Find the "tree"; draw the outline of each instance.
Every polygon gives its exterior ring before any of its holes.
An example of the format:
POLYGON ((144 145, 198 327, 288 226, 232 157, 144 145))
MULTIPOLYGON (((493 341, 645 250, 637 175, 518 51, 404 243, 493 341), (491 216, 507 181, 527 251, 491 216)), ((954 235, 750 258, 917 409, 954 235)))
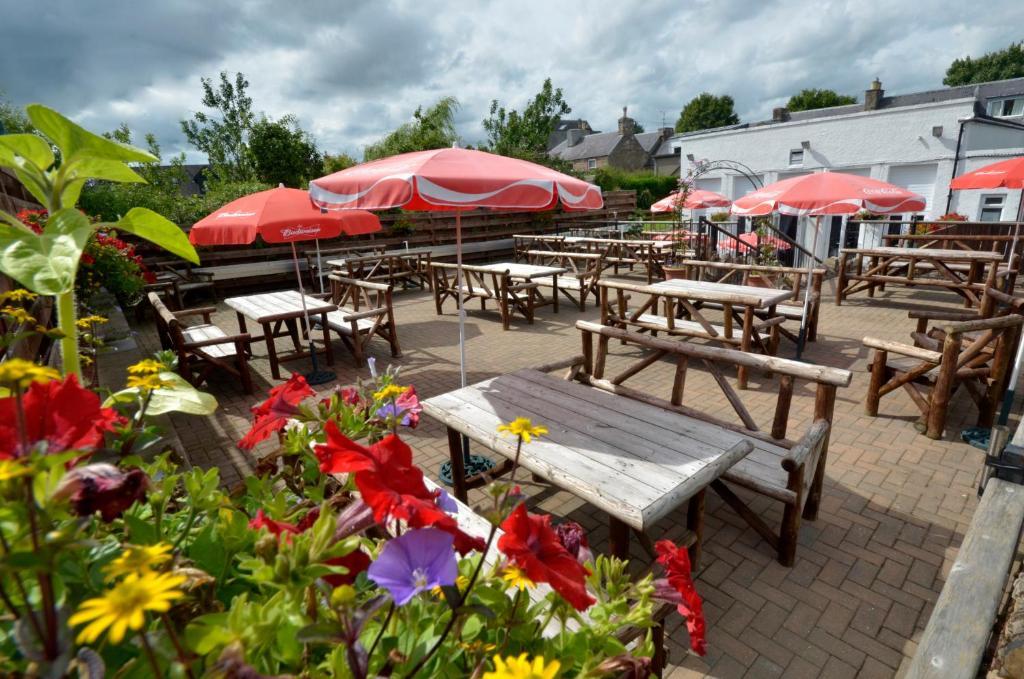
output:
POLYGON ((988 53, 977 59, 966 57, 954 60, 947 70, 943 83, 948 86, 955 86, 1013 78, 1024 77, 1024 42, 1013 43, 1005 49, 988 53))
POLYGON ((634 121, 633 130, 634 134, 640 134, 646 132, 644 127, 639 121, 634 121))
POLYGON ((327 154, 323 154, 323 174, 331 174, 343 170, 356 165, 358 162, 355 158, 343 152, 335 155, 327 154))
POLYGON ((739 123, 739 119, 734 110, 734 101, 730 95, 717 96, 705 91, 693 99, 683 108, 675 126, 675 131, 681 133, 732 125, 739 123))
POLYGON ((33 133, 34 129, 26 114, 19 108, 11 104, 0 90, 0 134, 33 133))
POLYGON ((825 108, 857 103, 856 96, 842 95, 830 89, 807 88, 792 96, 785 107, 791 112, 825 108))
POLYGON ((368 161, 402 153, 450 147, 458 140, 454 122, 454 115, 460 105, 454 97, 448 96, 441 99, 425 111, 419 106, 413 114, 413 121, 404 124, 380 140, 364 148, 364 160, 368 161))
POLYGON ((219 86, 215 89, 212 79, 201 78, 203 93, 202 103, 205 107, 213 109, 213 113, 195 112, 192 120, 180 120, 182 130, 190 144, 207 155, 213 175, 225 180, 242 181, 255 179, 254 163, 249 151, 248 140, 255 119, 252 109, 252 100, 244 93, 250 84, 242 73, 236 73, 234 83, 230 80, 226 71, 221 71, 219 86))
POLYGON ((562 88, 553 88, 551 78, 546 78, 540 91, 527 105, 521 113, 514 109, 509 110, 499 105, 498 100, 492 100, 489 117, 483 120, 482 124, 487 133, 489 150, 502 155, 546 163, 550 162, 546 153, 548 139, 559 118, 571 112, 571 107, 564 101, 562 88))
POLYGON ((291 115, 287 115, 276 121, 263 117, 253 125, 249 135, 249 148, 257 181, 275 186, 281 184, 292 188, 300 187, 321 175, 323 170, 323 161, 315 143, 308 134, 299 127, 297 119, 291 115))

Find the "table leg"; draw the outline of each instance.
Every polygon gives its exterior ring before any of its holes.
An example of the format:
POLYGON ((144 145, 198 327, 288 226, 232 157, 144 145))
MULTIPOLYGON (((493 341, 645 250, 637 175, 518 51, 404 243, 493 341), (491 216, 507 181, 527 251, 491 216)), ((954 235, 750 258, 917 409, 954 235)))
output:
MULTIPOLYGON (((876 284, 874 281, 870 281, 868 288, 868 297, 872 299, 875 295, 876 284)), ((878 257, 871 257, 869 260, 869 270, 875 269, 878 263, 878 257)))
POLYGON ((724 321, 724 328, 725 336, 728 340, 733 338, 733 309, 732 305, 728 303, 723 303, 724 321))
POLYGON ((706 488, 700 491, 689 500, 686 521, 687 525, 687 529, 693 533, 695 537, 695 542, 688 549, 691 562, 693 569, 698 569, 700 559, 702 552, 702 545, 704 529, 704 515, 706 492, 706 488))
POLYGON ((844 292, 846 276, 846 266, 848 255, 844 253, 840 253, 839 257, 837 278, 836 283, 835 304, 837 307, 841 305, 844 298, 845 297, 844 292))
MULTIPOLYGON (((741 351, 746 352, 750 352, 753 335, 753 322, 754 316, 752 307, 748 305, 744 307, 743 322, 743 328, 741 338, 741 351)), ((747 370, 746 366, 738 366, 737 373, 738 388, 743 389, 747 389, 747 370)))
POLYGON ((628 525, 613 516, 609 515, 609 529, 610 551, 612 556, 625 560, 629 558, 629 551, 630 529, 628 525))
MULTIPOLYGON (((329 331, 327 312, 321 314, 320 321, 323 333, 325 347, 324 351, 327 365, 333 365, 334 362, 333 351, 329 331)), ((312 345, 312 339, 310 335, 310 343, 314 352, 316 347, 312 345)))
POLYGON ((303 351, 299 334, 298 319, 293 318, 284 321, 293 342, 296 352, 300 353, 303 351))
POLYGON ((552 276, 552 298, 553 312, 558 314, 559 308, 558 276, 557 274, 552 276))
POLYGON ((272 377, 275 379, 281 379, 279 364, 275 343, 274 333, 270 323, 263 323, 262 325, 267 345, 268 357, 270 364, 272 377))
MULTIPOLYGON (((989 318, 993 313, 994 299, 983 291, 980 296, 980 301, 979 316, 982 318, 989 318)), ((998 270, 1000 262, 990 262, 985 284, 987 288, 997 289, 998 270)))
POLYGON ((455 497, 460 501, 464 503, 468 503, 468 491, 465 477, 466 475, 463 454, 463 448, 462 437, 460 433, 451 427, 447 427, 447 435, 450 459, 453 489, 455 497))

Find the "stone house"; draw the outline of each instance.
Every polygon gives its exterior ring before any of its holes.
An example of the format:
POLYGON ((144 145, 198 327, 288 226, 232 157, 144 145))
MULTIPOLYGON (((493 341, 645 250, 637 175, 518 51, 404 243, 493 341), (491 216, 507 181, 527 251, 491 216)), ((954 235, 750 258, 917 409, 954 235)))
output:
MULTIPOLYGON (((618 121, 618 129, 614 132, 589 132, 579 127, 567 129, 565 139, 549 151, 550 155, 571 163, 576 172, 592 172, 602 167, 610 166, 627 171, 652 170, 656 167, 654 157, 672 134, 671 127, 652 132, 636 133, 636 122, 627 115, 627 110, 624 106, 622 116, 618 121)), ((679 162, 677 158, 674 166, 678 172, 679 162)))

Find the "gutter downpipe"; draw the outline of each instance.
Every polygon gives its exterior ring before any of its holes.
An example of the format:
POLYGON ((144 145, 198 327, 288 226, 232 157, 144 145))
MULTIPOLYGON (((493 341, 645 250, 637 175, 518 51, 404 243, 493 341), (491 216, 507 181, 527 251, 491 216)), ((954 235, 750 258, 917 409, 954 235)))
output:
MULTIPOLYGON (((956 147, 954 157, 954 162, 950 182, 955 179, 961 150, 965 125, 973 119, 973 116, 970 118, 959 119, 959 129, 956 147)), ((949 187, 947 195, 947 201, 944 214, 948 214, 950 210, 953 193, 953 189, 949 187)))

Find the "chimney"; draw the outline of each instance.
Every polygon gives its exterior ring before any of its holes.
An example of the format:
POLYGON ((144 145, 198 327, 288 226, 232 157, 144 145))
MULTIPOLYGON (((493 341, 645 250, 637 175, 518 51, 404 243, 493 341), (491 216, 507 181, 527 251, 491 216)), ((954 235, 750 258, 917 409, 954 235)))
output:
POLYGON ((579 129, 569 129, 567 132, 566 141, 567 147, 572 147, 578 144, 582 139, 584 135, 583 130, 579 129))
POLYGON ((773 108, 772 118, 773 122, 787 122, 790 118, 790 113, 787 108, 783 107, 773 108))
POLYGON ((876 77, 872 83, 870 89, 865 91, 864 108, 865 112, 879 109, 884 93, 880 80, 876 77))
POLYGON ((620 135, 634 134, 635 129, 633 120, 627 116, 627 107, 623 106, 623 115, 618 121, 618 131, 620 135))

